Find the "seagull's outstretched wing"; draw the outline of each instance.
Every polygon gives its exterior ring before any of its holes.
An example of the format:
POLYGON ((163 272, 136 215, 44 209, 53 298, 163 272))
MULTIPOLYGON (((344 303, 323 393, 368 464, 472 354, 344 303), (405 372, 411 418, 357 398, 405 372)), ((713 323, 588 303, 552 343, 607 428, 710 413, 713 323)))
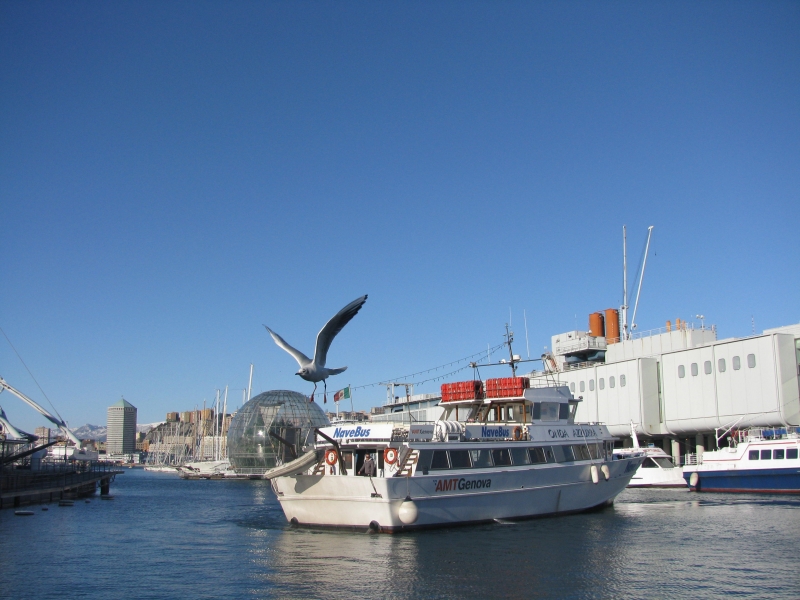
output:
POLYGON ((314 360, 317 365, 324 367, 326 363, 328 350, 334 338, 342 329, 359 311, 369 296, 365 295, 350 303, 338 312, 335 316, 330 319, 317 335, 314 360))
POLYGON ((308 365, 312 361, 307 356, 287 343, 281 336, 274 332, 265 325, 264 325, 267 330, 277 345, 291 355, 292 355, 301 367, 308 365))

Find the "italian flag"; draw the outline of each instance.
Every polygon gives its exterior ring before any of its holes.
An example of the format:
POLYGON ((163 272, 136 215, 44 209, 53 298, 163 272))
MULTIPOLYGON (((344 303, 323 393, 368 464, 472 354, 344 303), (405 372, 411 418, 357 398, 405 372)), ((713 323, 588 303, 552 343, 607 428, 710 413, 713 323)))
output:
POLYGON ((338 402, 342 400, 346 400, 351 398, 350 391, 350 387, 348 386, 341 390, 337 391, 334 395, 334 402, 338 402))

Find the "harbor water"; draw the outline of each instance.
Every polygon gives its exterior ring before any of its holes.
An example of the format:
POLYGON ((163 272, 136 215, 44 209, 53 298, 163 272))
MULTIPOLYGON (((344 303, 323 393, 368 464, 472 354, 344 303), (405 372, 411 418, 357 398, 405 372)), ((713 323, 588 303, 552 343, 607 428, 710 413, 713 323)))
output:
POLYGON ((700 494, 682 490, 625 490, 614 506, 593 513, 391 535, 300 529, 289 527, 267 481, 187 481, 171 475, 132 469, 115 478, 111 500, 76 501, 73 507, 33 506, 34 516, 16 517, 13 510, 0 511, 0 596, 7 599, 52 598, 418 598, 633 598, 800 597, 796 544, 800 536, 800 497, 700 494))

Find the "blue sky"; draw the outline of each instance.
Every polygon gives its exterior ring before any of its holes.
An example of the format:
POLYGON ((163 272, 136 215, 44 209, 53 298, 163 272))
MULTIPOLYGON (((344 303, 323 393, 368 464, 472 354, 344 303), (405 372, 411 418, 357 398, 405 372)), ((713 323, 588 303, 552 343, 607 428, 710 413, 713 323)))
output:
MULTIPOLYGON (((703 313, 724 338, 762 329, 799 322, 798 220, 800 209, 800 4, 793 2, 407 2, 5 2, 0 2, 0 274, 0 324, 56 407, 72 426, 106 422, 105 408, 123 396, 138 407, 139 422, 162 420, 165 412, 201 406, 228 384, 236 406, 254 362, 254 393, 278 388, 310 392, 312 386, 293 375, 298 366, 266 336, 264 322, 308 354, 323 323, 350 300, 368 292, 369 302, 333 343, 328 363, 350 369, 329 381, 331 389, 380 381, 450 362, 500 342, 510 312, 519 352, 526 354, 522 311, 526 311, 531 356, 539 356, 553 334, 585 326, 590 312, 621 305, 621 228, 627 224, 631 278, 643 248, 647 226, 655 225, 637 321, 641 330, 703 313)), ((38 401, 44 397, 5 339, 0 339, 0 375, 38 401)), ((30 430, 45 422, 6 392, 0 400, 13 423, 30 430)), ((377 386, 354 392, 356 409, 382 403, 386 390, 377 386)), ((436 382, 416 388, 436 392, 436 382)))

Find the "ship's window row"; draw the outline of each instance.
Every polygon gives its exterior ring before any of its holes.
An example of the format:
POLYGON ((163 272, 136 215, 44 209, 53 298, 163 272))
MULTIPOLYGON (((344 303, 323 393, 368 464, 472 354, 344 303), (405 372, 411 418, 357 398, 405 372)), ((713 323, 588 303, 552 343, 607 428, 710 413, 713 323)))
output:
MULTIPOLYGON (((618 381, 620 387, 625 387, 627 383, 626 375, 621 374, 618 381)), ((610 376, 608 382, 609 388, 615 388, 617 382, 614 376, 610 376)), ((581 393, 586 392, 586 381, 580 381, 578 384, 578 388, 581 393)), ((594 379, 588 379, 588 387, 589 391, 595 391, 595 383, 594 379)), ((598 378, 598 385, 600 390, 605 389, 605 378, 598 378)), ((575 393, 575 384, 573 381, 569 386, 572 393, 575 393)))
MULTIPOLYGON (((756 364, 756 358, 754 354, 747 354, 747 362, 748 368, 755 368, 756 364)), ((732 365, 734 370, 740 370, 741 366, 741 361, 739 356, 732 356, 732 365)), ((718 358, 718 372, 722 373, 726 372, 726 362, 724 358, 718 358)), ((711 374, 713 369, 711 361, 704 361, 703 368, 705 374, 711 374)), ((696 376, 699 374, 698 363, 691 363, 690 367, 691 375, 696 376)), ((685 378, 686 374, 684 365, 678 365, 678 378, 685 378)))
POLYGON ((500 448, 464 450, 421 450, 417 466, 424 473, 428 471, 514 466, 537 464, 571 462, 604 458, 603 444, 589 443, 587 444, 563 445, 556 446, 500 448))
POLYGON ((776 460, 789 459, 798 459, 798 448, 790 448, 788 449, 775 449, 771 450, 767 449, 763 450, 749 450, 748 460, 768 460, 772 459, 776 460))

